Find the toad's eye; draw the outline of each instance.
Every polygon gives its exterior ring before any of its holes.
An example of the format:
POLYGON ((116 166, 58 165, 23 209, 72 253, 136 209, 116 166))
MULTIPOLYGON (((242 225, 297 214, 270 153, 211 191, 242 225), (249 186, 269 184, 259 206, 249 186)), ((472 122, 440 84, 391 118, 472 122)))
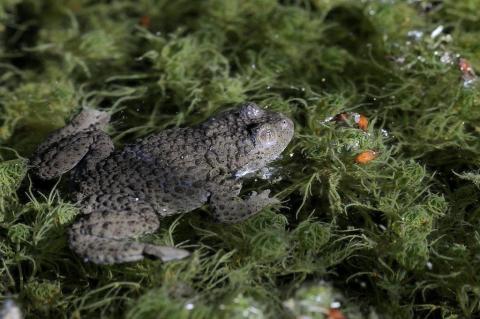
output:
POLYGON ((283 120, 282 119, 281 124, 282 129, 287 129, 289 126, 289 122, 287 120, 283 120))
POLYGON ((256 137, 257 141, 261 143, 264 146, 268 146, 266 147, 273 145, 275 142, 275 137, 274 132, 270 126, 268 125, 261 125, 263 126, 259 127, 256 133, 256 137))

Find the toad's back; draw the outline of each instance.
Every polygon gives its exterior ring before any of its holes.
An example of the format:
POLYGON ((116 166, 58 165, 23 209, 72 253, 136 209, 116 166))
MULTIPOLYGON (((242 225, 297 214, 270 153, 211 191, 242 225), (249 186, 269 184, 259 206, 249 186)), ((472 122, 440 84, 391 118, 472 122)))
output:
POLYGON ((175 128, 138 140, 134 144, 126 145, 123 150, 114 152, 111 156, 98 163, 93 171, 79 177, 77 193, 83 197, 99 193, 118 193, 131 195, 143 200, 158 204, 164 210, 166 206, 171 206, 172 212, 187 211, 194 209, 207 201, 209 195, 208 188, 208 179, 212 177, 212 172, 217 165, 212 161, 207 160, 207 151, 212 143, 202 135, 199 129, 191 128, 175 128))

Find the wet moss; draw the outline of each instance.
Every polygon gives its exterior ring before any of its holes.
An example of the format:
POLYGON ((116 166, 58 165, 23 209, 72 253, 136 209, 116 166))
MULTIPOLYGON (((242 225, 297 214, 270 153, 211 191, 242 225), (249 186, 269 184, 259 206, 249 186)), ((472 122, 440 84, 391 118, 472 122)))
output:
MULTIPOLYGON (((341 311, 349 317, 474 317, 480 315, 479 236, 480 90, 474 71, 480 70, 479 1, 384 1, 316 0, 194 1, 134 0, 100 1, 9 0, 0 2, 0 255, 0 290, 2 298, 13 297, 29 318, 147 318, 176 317, 180 318, 287 317, 297 316, 286 305, 304 305, 320 295, 303 296, 305 291, 327 291, 326 301, 341 295, 341 311), (28 177, 26 159, 51 130, 61 126, 83 105, 112 111, 111 133, 117 145, 168 127, 196 124, 219 110, 247 100, 287 113, 296 123, 296 136, 274 168, 272 180, 250 182, 244 192, 267 187, 283 201, 281 206, 268 209, 242 224, 226 226, 213 223, 202 210, 165 220, 160 231, 147 240, 167 244, 183 242, 195 253, 187 260, 165 264, 149 260, 140 263, 111 266, 86 265, 67 248, 66 229, 77 213, 64 184, 41 183, 28 177), (364 131, 353 123, 331 118, 342 112, 363 113, 370 122, 364 131), (377 156, 364 164, 355 161, 357 154, 373 150, 377 156), (469 63, 458 66, 462 57, 469 63)), ((329 315, 323 304, 318 319, 329 315)))

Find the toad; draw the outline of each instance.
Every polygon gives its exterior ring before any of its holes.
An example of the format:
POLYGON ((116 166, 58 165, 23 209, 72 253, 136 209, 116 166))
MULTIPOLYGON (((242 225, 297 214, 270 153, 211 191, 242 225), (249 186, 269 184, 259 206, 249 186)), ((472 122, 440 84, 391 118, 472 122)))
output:
POLYGON ((116 151, 110 136, 104 131, 110 120, 108 112, 84 108, 69 124, 53 133, 38 147, 31 160, 33 173, 42 179, 52 179, 70 171, 74 192, 81 214, 69 231, 69 245, 80 257, 97 264, 110 264, 137 261, 147 257, 159 258, 164 261, 180 259, 190 255, 187 250, 135 241, 137 237, 154 232, 159 228, 161 219, 166 216, 187 212, 208 204, 214 218, 219 222, 234 223, 243 221, 269 205, 279 203, 278 199, 269 196, 269 189, 258 193, 254 192, 245 198, 240 197, 242 179, 263 168, 280 155, 292 139, 294 128, 292 120, 280 113, 262 108, 253 103, 247 103, 219 114, 193 127, 168 129, 138 140, 116 151))

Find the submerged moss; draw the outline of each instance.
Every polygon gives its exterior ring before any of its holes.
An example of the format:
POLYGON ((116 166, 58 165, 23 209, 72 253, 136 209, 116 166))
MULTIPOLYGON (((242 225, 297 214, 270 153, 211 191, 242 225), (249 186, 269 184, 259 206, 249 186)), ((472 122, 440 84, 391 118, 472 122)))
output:
MULTIPOLYGON (((480 315, 480 232, 479 180, 480 148, 480 90, 474 73, 480 69, 478 0, 459 1, 241 0, 176 1, 156 0, 87 1, 11 0, 0 2, 0 242, 0 290, 2 298, 14 298, 29 318, 228 318, 291 317, 298 314, 285 306, 290 301, 301 305, 312 301, 308 291, 325 293, 325 300, 341 294, 341 312, 349 318, 472 317, 480 315), (282 158, 274 165, 272 179, 250 182, 244 192, 269 187, 283 202, 281 207, 267 210, 240 225, 213 224, 202 210, 164 220, 160 231, 146 239, 165 244, 184 242, 194 253, 190 259, 164 264, 152 260, 127 265, 101 266, 85 263, 68 249, 65 231, 78 212, 68 198, 66 183, 43 183, 29 178, 25 159, 49 132, 61 126, 83 105, 109 110, 113 115, 111 132, 118 147, 130 140, 169 127, 196 124, 222 109, 249 100, 288 114, 295 122, 297 134, 282 158), (340 112, 360 112, 370 120, 366 129, 331 119, 340 112), (363 151, 375 151, 378 156, 362 166, 354 158, 363 151), (460 58, 465 58, 472 70, 459 67, 460 58)), ((315 315, 328 316, 327 303, 315 315)))

